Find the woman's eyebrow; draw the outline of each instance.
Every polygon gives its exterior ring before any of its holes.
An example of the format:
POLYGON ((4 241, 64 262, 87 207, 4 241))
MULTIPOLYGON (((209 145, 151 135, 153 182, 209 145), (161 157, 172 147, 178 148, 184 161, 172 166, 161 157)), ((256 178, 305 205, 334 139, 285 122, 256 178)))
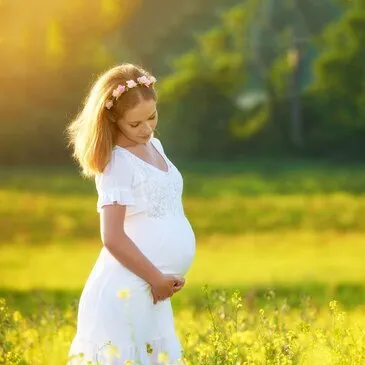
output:
MULTIPOLYGON (((157 111, 156 109, 149 117, 148 119, 155 115, 157 111)), ((131 121, 133 122, 129 122, 133 124, 134 123, 139 123, 142 121, 131 121)))

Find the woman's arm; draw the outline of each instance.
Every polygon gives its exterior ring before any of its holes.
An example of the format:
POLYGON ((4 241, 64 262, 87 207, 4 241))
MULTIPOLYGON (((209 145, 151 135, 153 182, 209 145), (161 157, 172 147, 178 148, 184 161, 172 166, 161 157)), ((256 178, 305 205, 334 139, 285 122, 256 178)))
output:
POLYGON ((126 210, 126 205, 114 204, 116 205, 106 205, 101 209, 100 216, 101 237, 104 245, 113 256, 125 267, 151 285, 151 290, 154 304, 171 296, 177 291, 181 289, 184 283, 182 279, 173 277, 172 275, 165 275, 158 270, 144 255, 127 235, 123 229, 126 210))
POLYGON ((127 235, 123 229, 126 210, 126 206, 124 205, 115 204, 104 206, 100 214, 100 228, 101 238, 104 245, 113 256, 124 266, 147 282, 151 284, 161 279, 163 275, 147 258, 127 235))

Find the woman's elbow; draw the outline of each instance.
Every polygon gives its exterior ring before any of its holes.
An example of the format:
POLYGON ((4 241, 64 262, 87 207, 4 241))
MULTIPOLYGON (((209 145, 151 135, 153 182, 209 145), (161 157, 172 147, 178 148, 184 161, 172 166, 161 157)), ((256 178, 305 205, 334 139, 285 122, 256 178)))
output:
POLYGON ((102 240, 103 244, 106 248, 111 249, 115 248, 115 247, 120 245, 125 241, 125 237, 127 237, 123 234, 114 235, 116 234, 112 235, 102 235, 102 240))

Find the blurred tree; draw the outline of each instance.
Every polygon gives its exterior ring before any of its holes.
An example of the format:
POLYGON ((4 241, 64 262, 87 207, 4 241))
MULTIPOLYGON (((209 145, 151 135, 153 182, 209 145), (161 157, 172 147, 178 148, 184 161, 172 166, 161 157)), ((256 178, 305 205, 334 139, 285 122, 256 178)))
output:
MULTIPOLYGON (((330 6, 332 0, 327 0, 319 7, 317 2, 301 0, 289 0, 277 3, 260 0, 245 0, 220 15, 219 22, 214 27, 198 36, 195 47, 175 62, 171 75, 167 77, 161 88, 161 98, 164 102, 176 105, 175 109, 171 104, 168 109, 176 114, 170 114, 177 128, 181 126, 181 118, 195 120, 194 125, 208 124, 211 128, 215 121, 214 112, 206 120, 196 120, 194 107, 187 107, 184 115, 178 106, 193 89, 194 84, 204 82, 208 90, 213 87, 222 94, 222 100, 230 99, 230 109, 225 108, 227 120, 224 134, 221 129, 215 136, 216 149, 222 154, 225 146, 232 142, 232 132, 239 136, 247 138, 261 130, 269 120, 275 123, 277 114, 275 107, 282 98, 290 100, 292 122, 288 126, 288 132, 284 131, 293 145, 302 146, 302 129, 300 105, 300 95, 305 83, 304 78, 304 46, 316 35, 321 32, 322 27, 334 16, 330 6), (236 100, 249 89, 263 90, 266 102, 261 102, 261 107, 257 107, 257 101, 251 101, 251 110, 241 110, 236 100), (221 143, 223 135, 225 143, 221 143)), ((203 145, 203 135, 194 139, 198 145, 203 145)), ((269 126, 276 134, 281 131, 280 126, 269 126)), ((197 155, 197 148, 189 146, 189 153, 197 155)), ((199 128, 194 128, 190 133, 195 134, 199 128)), ((219 103, 219 98, 210 103, 219 103)), ((178 149, 175 141, 173 149, 178 149)), ((168 131, 172 131, 174 127, 170 126, 168 131)), ((201 94, 194 97, 200 98, 201 94)))
POLYGON ((125 42, 131 50, 135 52, 143 64, 147 64, 158 74, 164 74, 169 67, 172 59, 178 55, 182 54, 194 45, 196 35, 210 28, 218 21, 220 13, 243 0, 188 0, 181 2, 173 2, 166 0, 156 0, 154 1, 143 1, 133 17, 129 18, 120 31, 125 35, 125 42))
POLYGON ((232 113, 235 109, 234 97, 244 81, 245 59, 242 50, 245 46, 247 28, 245 19, 248 15, 240 7, 236 7, 222 14, 220 25, 196 37, 196 48, 175 60, 173 66, 175 72, 165 78, 159 89, 161 101, 171 122, 161 127, 162 132, 169 133, 169 139, 174 148, 174 153, 184 156, 217 157, 229 154, 229 147, 232 143, 232 137, 229 132, 228 123, 232 113))
POLYGON ((343 17, 327 26, 318 44, 321 53, 314 64, 315 76, 312 91, 322 101, 322 108, 326 111, 316 130, 318 140, 327 145, 331 143, 333 148, 343 151, 355 149, 364 153, 365 123, 365 109, 364 105, 365 93, 365 0, 354 0, 345 4, 343 17))

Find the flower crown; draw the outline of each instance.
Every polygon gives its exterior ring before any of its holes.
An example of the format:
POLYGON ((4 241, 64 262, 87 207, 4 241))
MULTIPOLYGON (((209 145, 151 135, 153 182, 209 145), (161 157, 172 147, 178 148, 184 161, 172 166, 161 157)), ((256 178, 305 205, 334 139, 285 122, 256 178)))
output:
POLYGON ((111 109, 111 108, 114 104, 114 98, 116 102, 120 96, 124 93, 130 89, 137 87, 139 85, 143 85, 147 87, 151 86, 157 81, 155 77, 152 76, 148 77, 144 75, 145 76, 138 77, 136 83, 134 80, 130 80, 126 81, 126 85, 123 85, 119 84, 116 89, 114 89, 112 94, 113 98, 106 101, 105 106, 107 109, 111 109))

